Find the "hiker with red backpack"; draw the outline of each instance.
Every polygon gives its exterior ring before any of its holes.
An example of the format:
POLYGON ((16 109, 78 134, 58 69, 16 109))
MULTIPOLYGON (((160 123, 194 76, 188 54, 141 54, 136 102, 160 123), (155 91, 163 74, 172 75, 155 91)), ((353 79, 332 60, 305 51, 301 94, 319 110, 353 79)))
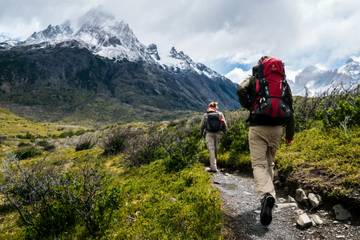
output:
POLYGON ((210 172, 218 172, 216 155, 217 149, 218 144, 221 136, 221 132, 226 132, 227 126, 225 118, 222 112, 218 111, 218 102, 210 102, 208 106, 207 111, 204 115, 201 124, 201 136, 205 138, 210 157, 210 172))
POLYGON ((242 106, 250 111, 249 120, 249 146, 253 172, 256 188, 261 197, 261 203, 260 222, 266 226, 270 224, 272 220, 272 210, 275 203, 276 194, 273 182, 274 172, 274 162, 275 154, 280 142, 283 130, 283 126, 286 126, 285 140, 288 145, 292 142, 294 134, 294 129, 293 104, 291 91, 286 79, 284 65, 282 61, 274 57, 264 56, 258 61, 258 65, 254 66, 252 70, 253 74, 240 85, 237 93, 242 106))

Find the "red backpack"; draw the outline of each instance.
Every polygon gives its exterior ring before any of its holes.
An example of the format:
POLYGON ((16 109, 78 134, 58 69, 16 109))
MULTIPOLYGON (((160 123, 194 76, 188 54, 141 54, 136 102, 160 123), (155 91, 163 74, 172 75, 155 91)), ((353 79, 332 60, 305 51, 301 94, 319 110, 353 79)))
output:
POLYGON ((255 78, 255 91, 251 107, 251 114, 254 121, 268 125, 277 125, 284 124, 290 117, 292 113, 292 110, 287 99, 290 92, 289 86, 286 80, 284 65, 281 60, 271 57, 265 57, 260 60, 258 65, 253 68, 253 75, 255 78))

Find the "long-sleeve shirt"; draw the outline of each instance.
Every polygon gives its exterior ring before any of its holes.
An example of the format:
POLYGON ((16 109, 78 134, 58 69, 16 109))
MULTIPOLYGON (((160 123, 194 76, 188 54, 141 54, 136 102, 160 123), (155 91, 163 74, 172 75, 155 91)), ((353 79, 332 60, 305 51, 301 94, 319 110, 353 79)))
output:
POLYGON ((226 132, 227 128, 227 124, 223 113, 219 111, 215 110, 209 110, 205 113, 204 114, 201 123, 201 134, 202 136, 205 135, 206 131, 206 127, 207 121, 208 113, 215 112, 219 113, 219 118, 221 125, 221 131, 226 132))

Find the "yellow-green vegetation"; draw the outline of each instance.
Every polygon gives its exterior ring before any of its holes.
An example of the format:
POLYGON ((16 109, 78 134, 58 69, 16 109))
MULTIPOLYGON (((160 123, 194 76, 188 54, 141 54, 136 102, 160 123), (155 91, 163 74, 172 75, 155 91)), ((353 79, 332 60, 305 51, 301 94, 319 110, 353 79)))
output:
POLYGON ((197 163, 199 146, 197 125, 188 121, 165 122, 153 125, 141 123, 137 123, 105 128, 100 141, 105 141, 107 136, 118 128, 124 129, 123 137, 127 139, 120 151, 104 154, 103 144, 99 143, 95 146, 78 148, 76 143, 63 142, 59 137, 73 137, 79 140, 74 134, 68 135, 69 129, 59 129, 57 124, 37 123, 18 117, 8 111, 2 111, 2 117, 7 119, 7 127, 12 128, 10 132, 5 132, 5 126, 1 133, 6 139, 0 143, 1 152, 0 161, 5 164, 0 175, 1 191, 8 193, 12 200, 18 203, 24 218, 20 217, 19 211, 0 193, 0 239, 46 239, 50 238, 71 239, 221 239, 222 218, 220 194, 211 186, 210 176, 203 169, 202 165, 197 163), (48 149, 51 143, 57 144, 55 148, 48 149), (18 138, 27 134, 29 138, 18 138), (27 191, 35 187, 35 191, 27 191), (29 195, 31 193, 31 199, 28 203, 29 195), (12 122, 8 119, 18 119, 12 122), (17 161, 13 156, 18 156, 17 161))
POLYGON ((213 189, 210 185, 209 175, 204 172, 202 166, 198 164, 190 168, 186 168, 179 172, 167 172, 163 161, 156 161, 150 164, 137 168, 131 169, 120 175, 113 183, 121 187, 123 196, 122 208, 115 214, 113 224, 106 234, 111 239, 220 239, 221 227, 221 222, 222 216, 218 192, 213 189))
POLYGON ((61 126, 60 124, 44 123, 38 122, 34 122, 18 116, 5 109, 0 108, 0 135, 12 137, 11 136, 21 136, 25 138, 29 139, 35 136, 42 136, 44 137, 54 135, 60 135, 64 130, 77 129, 73 126, 61 126))
POLYGON ((290 173, 290 177, 304 184, 309 183, 315 187, 319 187, 331 194, 340 196, 347 195, 351 195, 359 191, 360 183, 360 127, 354 127, 345 132, 343 129, 336 128, 325 130, 319 127, 301 131, 296 134, 293 144, 289 146, 283 144, 280 148, 277 154, 277 166, 283 171, 290 173))

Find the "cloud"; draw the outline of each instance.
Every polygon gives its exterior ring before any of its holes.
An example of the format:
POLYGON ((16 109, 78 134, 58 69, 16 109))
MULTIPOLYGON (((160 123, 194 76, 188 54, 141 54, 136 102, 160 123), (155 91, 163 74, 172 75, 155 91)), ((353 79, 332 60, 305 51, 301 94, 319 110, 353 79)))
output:
POLYGON ((233 81, 233 82, 240 83, 252 74, 252 70, 245 71, 240 68, 234 68, 234 69, 225 75, 225 77, 226 77, 233 81))
POLYGON ((196 60, 210 64, 221 59, 230 64, 243 63, 253 63, 262 55, 273 55, 283 59, 286 65, 296 70, 317 63, 321 63, 329 67, 339 60, 348 56, 360 53, 360 34, 356 34, 360 31, 360 1, 354 0, 343 1, 337 0, 304 0, 298 1, 276 0, 228 0, 224 1, 214 0, 181 0, 177 1, 159 0, 150 1, 146 0, 65 0, 61 1, 49 0, 0 0, 0 33, 5 32, 12 36, 25 38, 33 32, 45 27, 49 24, 59 24, 68 19, 76 19, 92 8, 99 6, 108 11, 117 18, 129 23, 141 42, 146 44, 157 43, 161 51, 168 51, 172 45, 188 54, 196 60))

